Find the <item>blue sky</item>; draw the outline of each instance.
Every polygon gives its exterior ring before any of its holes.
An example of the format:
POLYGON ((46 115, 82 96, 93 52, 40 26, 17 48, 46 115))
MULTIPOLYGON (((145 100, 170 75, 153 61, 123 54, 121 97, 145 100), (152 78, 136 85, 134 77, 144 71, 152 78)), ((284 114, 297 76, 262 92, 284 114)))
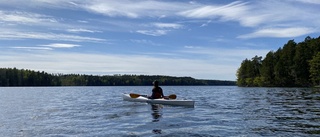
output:
POLYGON ((256 55, 264 57, 270 50, 276 50, 288 41, 293 39, 297 42, 302 42, 306 36, 320 37, 320 0, 262 0, 244 1, 222 0, 199 0, 195 1, 173 0, 53 0, 0 0, 0 67, 38 70, 50 73, 107 75, 120 74, 185 76, 201 79, 236 80, 236 72, 242 61, 246 58, 250 59, 256 55))

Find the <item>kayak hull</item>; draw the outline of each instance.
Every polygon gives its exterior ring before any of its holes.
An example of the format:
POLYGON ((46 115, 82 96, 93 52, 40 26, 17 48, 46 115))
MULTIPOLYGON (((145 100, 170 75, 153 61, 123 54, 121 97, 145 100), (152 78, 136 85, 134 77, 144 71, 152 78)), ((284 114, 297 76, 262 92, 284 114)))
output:
POLYGON ((196 103, 192 100, 186 100, 170 99, 149 99, 145 97, 141 96, 140 96, 137 98, 131 98, 129 94, 123 94, 123 100, 127 101, 136 102, 143 102, 153 104, 161 104, 166 105, 183 106, 194 106, 194 103, 196 103))

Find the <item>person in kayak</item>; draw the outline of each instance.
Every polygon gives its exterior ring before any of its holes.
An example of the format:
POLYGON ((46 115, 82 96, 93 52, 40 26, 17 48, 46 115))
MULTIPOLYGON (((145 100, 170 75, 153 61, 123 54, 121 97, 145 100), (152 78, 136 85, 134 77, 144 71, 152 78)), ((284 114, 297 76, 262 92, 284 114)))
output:
POLYGON ((153 86, 152 93, 152 97, 151 95, 150 99, 155 99, 164 98, 163 91, 161 87, 159 87, 159 83, 157 80, 153 82, 154 88, 153 86))

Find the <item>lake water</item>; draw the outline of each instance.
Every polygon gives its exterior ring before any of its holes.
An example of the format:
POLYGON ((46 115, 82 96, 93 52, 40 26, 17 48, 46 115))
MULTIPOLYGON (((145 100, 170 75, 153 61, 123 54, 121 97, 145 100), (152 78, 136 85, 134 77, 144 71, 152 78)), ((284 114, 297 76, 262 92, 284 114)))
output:
POLYGON ((162 105, 153 106, 149 104, 128 102, 122 100, 122 93, 132 93, 150 94, 152 86, 148 86, 126 87, 121 87, 6 87, 0 88, 0 137, 17 137, 24 136, 28 137, 43 136, 142 136, 179 136, 183 137, 188 136, 239 136, 243 137, 262 136, 320 136, 320 89, 294 88, 248 88, 217 86, 162 86, 165 94, 177 94, 178 98, 182 98, 191 99, 196 101, 194 108, 186 107, 160 106, 162 105))

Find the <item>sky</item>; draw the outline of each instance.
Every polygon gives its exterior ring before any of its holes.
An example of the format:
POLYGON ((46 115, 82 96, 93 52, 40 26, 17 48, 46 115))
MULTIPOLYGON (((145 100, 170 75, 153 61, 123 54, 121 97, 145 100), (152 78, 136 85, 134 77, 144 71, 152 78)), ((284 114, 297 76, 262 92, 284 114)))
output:
POLYGON ((291 40, 302 42, 308 36, 315 38, 320 37, 320 0, 251 0, 245 1, 221 0, 83 0, 0 0, 0 68, 8 68, 29 69, 51 73, 101 75, 127 74, 140 75, 161 75, 182 77, 186 76, 198 79, 225 80, 236 80, 236 73, 243 60, 252 58, 257 55, 264 57, 270 51, 275 51, 291 40))

